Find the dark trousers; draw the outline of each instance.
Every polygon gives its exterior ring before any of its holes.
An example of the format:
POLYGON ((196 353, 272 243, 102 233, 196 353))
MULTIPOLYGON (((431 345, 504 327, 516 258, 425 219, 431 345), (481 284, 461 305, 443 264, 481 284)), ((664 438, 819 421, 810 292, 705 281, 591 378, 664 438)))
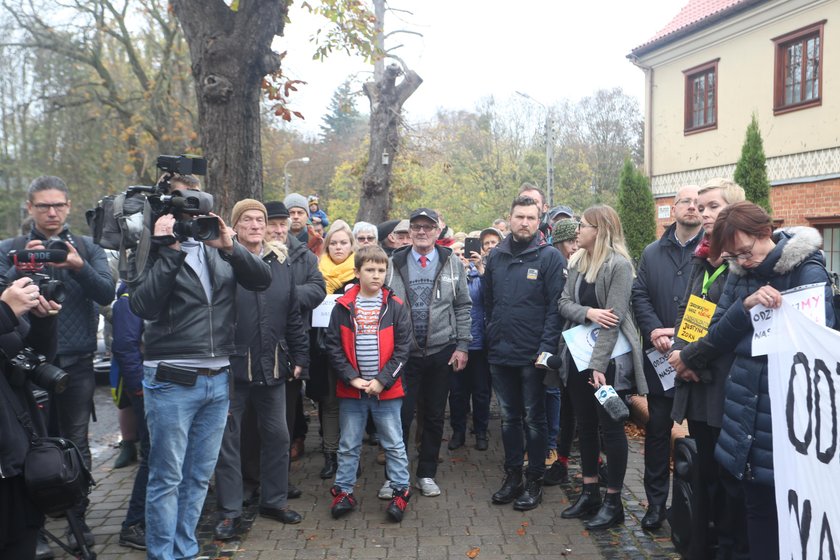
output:
POLYGON ((698 489, 699 497, 715 529, 719 549, 727 551, 725 558, 748 558, 748 545, 744 499, 741 482, 736 479, 715 460, 714 452, 720 432, 720 428, 713 427, 704 422, 688 420, 689 432, 697 446, 700 474, 703 485, 698 489))
POLYGON ((299 379, 286 382, 286 418, 291 440, 306 437, 307 428, 303 411, 302 389, 303 381, 299 379))
POLYGON ((670 470, 670 450, 673 421, 671 414, 673 399, 665 396, 648 394, 647 398, 649 419, 645 428, 644 461, 645 465, 644 480, 644 485, 649 505, 665 505, 669 494, 670 470))
POLYGON ((505 453, 505 470, 521 469, 524 462, 523 452, 527 451, 529 455, 529 463, 525 474, 532 479, 541 479, 545 470, 545 458, 547 435, 547 425, 545 411, 545 387, 543 383, 545 371, 532 365, 524 366, 506 366, 490 364, 493 388, 501 408, 502 420, 502 437, 505 453))
POLYGON ((135 418, 136 424, 137 438, 140 443, 140 458, 125 519, 122 527, 129 527, 139 523, 145 525, 146 493, 149 473, 148 462, 150 447, 150 441, 145 419, 145 405, 143 396, 127 392, 135 418))
POLYGON ((568 458, 570 454, 576 428, 576 424, 574 406, 569 389, 563 389, 561 392, 561 406, 560 433, 557 448, 558 456, 568 458))
POLYGON ((401 415, 404 444, 409 450, 409 435, 415 412, 415 407, 419 404, 423 419, 423 425, 418 462, 415 475, 419 478, 435 478, 437 469, 439 453, 442 439, 449 384, 448 378, 451 368, 448 363, 454 351, 454 346, 425 357, 411 357, 406 364, 402 380, 405 386, 406 394, 402 404, 401 415))
POLYGON ((472 409, 474 433, 486 433, 488 428, 491 393, 490 389, 491 381, 486 350, 470 350, 467 367, 463 371, 450 373, 450 393, 449 397, 450 423, 453 432, 466 432, 468 410, 472 409))
POLYGON ((750 553, 750 558, 766 560, 775 560, 779 559, 778 526, 778 521, 774 486, 764 485, 753 482, 743 481, 743 486, 747 516, 747 524, 750 553))
POLYGON ((4 547, 0 548, 0 558, 7 560, 30 560, 35 558, 35 554, 38 534, 39 530, 36 528, 30 528, 16 536, 20 537, 15 541, 6 543, 4 547))
POLYGON ((52 436, 64 437, 74 442, 79 448, 88 467, 91 468, 91 455, 89 445, 89 424, 93 408, 93 398, 95 387, 95 380, 93 368, 93 358, 92 354, 79 357, 73 361, 73 357, 59 356, 55 363, 70 376, 65 390, 58 394, 51 394, 49 431, 52 436), (70 365, 64 365, 68 360, 72 360, 70 365))
MULTIPOLYGON (((617 422, 611 419, 607 413, 594 397, 594 389, 588 382, 590 378, 588 373, 580 373, 571 367, 567 384, 567 389, 574 404, 574 410, 578 428, 582 473, 584 477, 597 477, 602 435, 605 454, 607 458, 608 488, 615 490, 622 490, 628 459, 628 444, 623 422, 617 422)), ((607 375, 608 384, 613 372, 608 370, 607 375)))
POLYGON ((216 493, 220 518, 233 518, 241 516, 243 499, 243 481, 241 469, 240 444, 241 421, 246 402, 250 399, 256 414, 261 443, 260 450, 261 475, 260 480, 260 500, 262 506, 281 509, 286 507, 289 463, 289 432, 286 424, 285 397, 285 384, 268 386, 235 386, 215 471, 216 493))

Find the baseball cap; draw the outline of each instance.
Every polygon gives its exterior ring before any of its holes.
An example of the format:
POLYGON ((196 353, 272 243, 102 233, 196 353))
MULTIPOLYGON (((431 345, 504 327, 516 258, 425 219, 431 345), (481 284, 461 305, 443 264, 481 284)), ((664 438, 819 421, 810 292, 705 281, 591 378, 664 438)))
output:
POLYGON ((438 217, 437 213, 433 210, 426 208, 418 208, 411 213, 409 220, 411 222, 419 218, 426 218, 437 224, 439 223, 438 217))
POLYGON ((278 218, 289 218, 289 213, 286 207, 283 202, 277 201, 268 201, 265 205, 267 212, 267 219, 278 218))

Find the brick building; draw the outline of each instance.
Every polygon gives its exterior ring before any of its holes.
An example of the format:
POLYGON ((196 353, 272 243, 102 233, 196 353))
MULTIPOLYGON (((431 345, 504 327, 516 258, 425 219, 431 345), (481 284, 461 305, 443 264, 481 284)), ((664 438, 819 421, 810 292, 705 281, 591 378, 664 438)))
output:
POLYGON ((780 226, 810 225, 822 231, 829 268, 840 273, 840 0, 689 0, 669 24, 647 42, 635 48, 627 57, 646 74, 645 122, 645 170, 657 202, 659 231, 672 221, 670 209, 675 192, 684 184, 702 184, 711 177, 732 177, 752 113, 757 117, 764 142, 774 221, 780 226))

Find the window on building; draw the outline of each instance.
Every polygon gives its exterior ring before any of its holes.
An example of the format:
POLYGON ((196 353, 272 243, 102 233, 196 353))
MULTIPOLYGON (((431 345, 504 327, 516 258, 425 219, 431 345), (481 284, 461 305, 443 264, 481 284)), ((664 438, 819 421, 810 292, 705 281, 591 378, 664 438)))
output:
POLYGON ((840 225, 823 226, 821 230, 823 237, 823 248, 826 261, 826 265, 829 270, 833 272, 840 273, 840 225))
POLYGON ((822 72, 823 62, 822 58, 823 28, 825 20, 774 39, 775 49, 774 114, 777 114, 814 106, 821 105, 822 72))
POLYGON ((685 122, 684 129, 687 134, 717 128, 717 75, 718 59, 712 61, 685 71, 685 122))

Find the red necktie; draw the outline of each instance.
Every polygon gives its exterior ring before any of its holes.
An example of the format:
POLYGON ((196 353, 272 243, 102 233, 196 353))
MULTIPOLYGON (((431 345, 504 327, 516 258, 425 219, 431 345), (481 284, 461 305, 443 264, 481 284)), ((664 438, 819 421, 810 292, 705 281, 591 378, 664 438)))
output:
POLYGON ((421 255, 419 258, 419 261, 422 268, 426 268, 428 260, 428 259, 425 255, 421 255))

